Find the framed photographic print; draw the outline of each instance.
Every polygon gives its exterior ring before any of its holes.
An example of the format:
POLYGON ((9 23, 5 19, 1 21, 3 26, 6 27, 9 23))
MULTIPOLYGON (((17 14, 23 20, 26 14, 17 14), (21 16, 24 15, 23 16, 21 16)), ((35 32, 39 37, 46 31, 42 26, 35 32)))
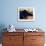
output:
POLYGON ((17 8, 18 20, 19 21, 35 21, 35 9, 31 7, 20 7, 18 8, 17 8))

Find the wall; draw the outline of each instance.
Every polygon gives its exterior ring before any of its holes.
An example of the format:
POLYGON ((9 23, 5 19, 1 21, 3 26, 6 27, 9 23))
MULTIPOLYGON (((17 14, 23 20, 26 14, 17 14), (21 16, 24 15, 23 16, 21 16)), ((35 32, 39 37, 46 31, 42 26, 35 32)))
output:
POLYGON ((46 5, 46 0, 0 0, 1 4, 1 10, 0 21, 0 25, 3 24, 6 26, 10 24, 12 24, 17 28, 28 28, 31 27, 29 28, 34 27, 39 27, 39 25, 44 28, 46 28, 46 20, 45 22, 46 18, 46 7, 45 3, 46 5), (34 7, 35 8, 36 16, 36 20, 33 22, 18 22, 17 19, 17 13, 16 8, 18 8, 19 7, 34 7))

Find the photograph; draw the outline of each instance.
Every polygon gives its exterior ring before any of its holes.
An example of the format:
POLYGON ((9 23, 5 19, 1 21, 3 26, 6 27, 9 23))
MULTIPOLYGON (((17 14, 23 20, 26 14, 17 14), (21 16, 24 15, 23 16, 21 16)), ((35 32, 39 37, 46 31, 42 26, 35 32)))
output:
POLYGON ((18 21, 34 21, 35 19, 35 12, 34 8, 30 7, 19 7, 18 10, 18 21))

